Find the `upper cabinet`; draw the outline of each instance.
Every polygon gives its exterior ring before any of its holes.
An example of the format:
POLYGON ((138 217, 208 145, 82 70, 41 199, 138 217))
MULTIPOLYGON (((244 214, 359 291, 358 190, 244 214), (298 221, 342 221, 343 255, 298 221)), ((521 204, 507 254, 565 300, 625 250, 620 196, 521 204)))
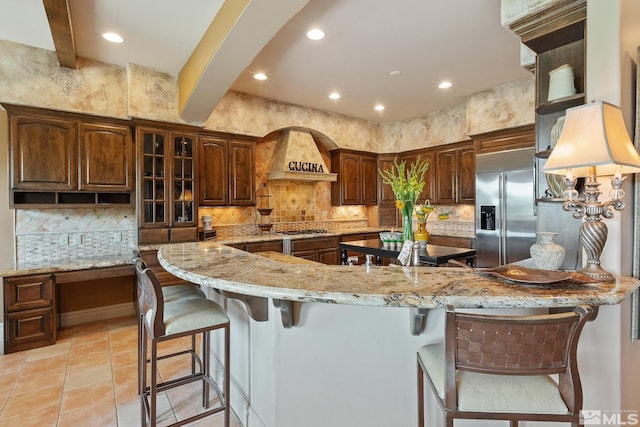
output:
POLYGON ((435 196, 431 203, 447 205, 454 204, 473 204, 475 200, 475 154, 474 147, 472 142, 463 142, 440 147, 434 152, 435 162, 435 196))
POLYGON ((375 205, 377 202, 377 155, 370 153, 346 150, 335 150, 331 152, 331 172, 338 174, 337 181, 331 183, 331 204, 335 206, 344 205, 375 205))
MULTIPOLYGON (((435 153, 433 149, 421 149, 419 150, 414 150, 402 153, 400 159, 406 161, 406 167, 409 168, 418 160, 422 161, 426 160, 428 162, 429 166, 424 176, 425 184, 419 196, 418 201, 419 205, 423 203, 427 200, 433 202, 435 198, 435 153)), ((390 185, 386 185, 390 188, 390 185)))
POLYGON ((254 159, 255 145, 254 140, 244 140, 234 137, 200 135, 198 145, 200 160, 199 172, 200 182, 199 205, 204 206, 240 206, 255 205, 255 163, 254 159))
POLYGON ((112 205, 133 205, 132 199, 134 168, 133 144, 129 122, 20 106, 4 105, 9 114, 11 195, 10 206, 15 207, 55 207, 61 205, 75 206, 112 205))
POLYGON ((79 189, 90 191, 133 191, 134 162, 132 152, 133 147, 130 128, 126 126, 121 126, 93 123, 79 123, 79 138, 80 176, 79 189))
POLYGON ((139 199, 139 243, 159 243, 197 240, 197 204, 193 196, 197 194, 196 155, 197 134, 186 128, 172 128, 141 126, 136 129, 136 139, 138 143, 139 199))

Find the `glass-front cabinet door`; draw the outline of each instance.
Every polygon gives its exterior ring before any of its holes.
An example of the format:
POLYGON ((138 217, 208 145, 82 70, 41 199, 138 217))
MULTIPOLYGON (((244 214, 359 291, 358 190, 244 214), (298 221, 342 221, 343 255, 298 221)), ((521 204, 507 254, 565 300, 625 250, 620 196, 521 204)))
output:
POLYGON ((194 201, 194 179, 195 173, 194 150, 195 141, 193 137, 186 135, 173 136, 173 170, 172 174, 173 188, 173 208, 172 225, 178 225, 193 226, 195 222, 194 201))
POLYGON ((142 132, 142 189, 143 193, 142 206, 142 214, 141 218, 143 227, 156 226, 169 226, 169 218, 167 214, 167 191, 165 178, 168 176, 168 163, 166 160, 166 144, 168 140, 166 133, 150 132, 142 132))
POLYGON ((138 184, 140 188, 139 205, 139 243, 160 243, 197 240, 197 201, 194 197, 197 190, 197 179, 195 174, 197 133, 150 127, 137 127, 136 140, 138 145, 139 177, 138 184))

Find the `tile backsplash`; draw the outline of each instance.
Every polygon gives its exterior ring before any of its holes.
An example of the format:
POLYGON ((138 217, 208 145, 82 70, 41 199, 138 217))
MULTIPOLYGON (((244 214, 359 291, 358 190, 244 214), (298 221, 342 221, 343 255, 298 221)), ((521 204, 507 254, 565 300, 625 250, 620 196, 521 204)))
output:
POLYGON ((100 208, 96 209, 68 209, 16 210, 16 255, 18 263, 59 261, 80 258, 96 258, 110 256, 128 256, 137 245, 136 221, 134 208, 100 208))

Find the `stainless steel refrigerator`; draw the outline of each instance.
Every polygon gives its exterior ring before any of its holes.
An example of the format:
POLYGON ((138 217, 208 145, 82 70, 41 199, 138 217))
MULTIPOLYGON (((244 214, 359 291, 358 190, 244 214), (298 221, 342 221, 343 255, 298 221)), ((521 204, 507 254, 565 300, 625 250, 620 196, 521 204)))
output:
POLYGON ((503 151, 494 153, 476 155, 476 204, 475 208, 476 224, 476 246, 477 252, 476 267, 493 267, 525 259, 530 257, 529 247, 536 242, 536 228, 534 178, 534 148, 503 151))

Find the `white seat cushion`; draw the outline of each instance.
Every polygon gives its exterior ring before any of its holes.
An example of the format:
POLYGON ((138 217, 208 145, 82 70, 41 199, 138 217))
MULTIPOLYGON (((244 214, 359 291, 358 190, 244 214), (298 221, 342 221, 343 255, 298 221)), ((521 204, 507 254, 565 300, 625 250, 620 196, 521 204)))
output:
MULTIPOLYGON (((172 335, 194 330, 221 325, 228 322, 229 318, 223 308, 215 302, 204 298, 191 298, 165 303, 164 308, 165 335, 172 335)), ((145 317, 145 323, 149 326, 151 311, 145 317)))
POLYGON ((182 299, 191 298, 204 298, 206 297, 203 291, 197 285, 193 284, 183 284, 181 285, 176 285, 164 286, 161 288, 162 290, 164 301, 165 303, 175 301, 182 299))
MULTIPOLYGON (((456 375, 456 379, 458 391, 458 409, 464 411, 513 413, 517 412, 545 414, 567 414, 568 410, 560 395, 557 384, 549 375, 524 376, 484 374, 459 370, 456 375)), ((444 399, 444 343, 426 345, 419 349, 418 354, 440 398, 444 399)))

